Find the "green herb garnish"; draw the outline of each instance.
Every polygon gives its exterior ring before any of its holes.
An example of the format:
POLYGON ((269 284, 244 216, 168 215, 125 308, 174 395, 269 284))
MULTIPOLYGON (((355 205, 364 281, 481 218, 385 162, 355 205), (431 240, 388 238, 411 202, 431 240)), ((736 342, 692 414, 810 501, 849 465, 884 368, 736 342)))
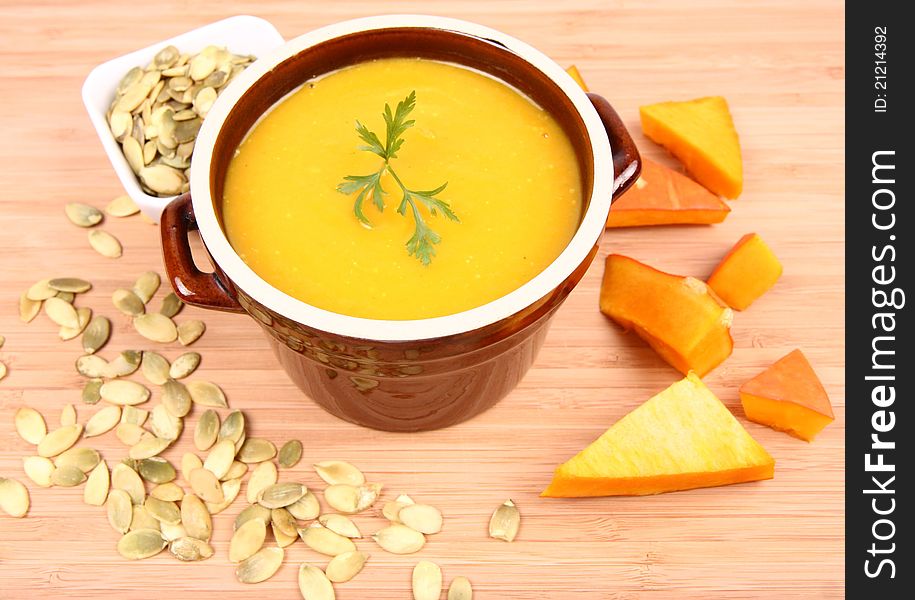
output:
POLYGON ((382 158, 384 162, 378 171, 370 174, 346 176, 336 189, 342 194, 351 195, 358 192, 354 204, 354 212, 357 219, 366 226, 371 226, 363 211, 363 203, 370 198, 380 212, 385 208, 384 196, 388 193, 382 188, 381 177, 388 172, 400 188, 403 197, 396 211, 405 217, 409 205, 415 224, 414 234, 406 243, 408 255, 414 256, 427 266, 435 255, 434 245, 441 241, 441 236, 427 225, 419 209, 419 204, 424 205, 434 217, 440 212, 449 219, 459 223, 459 218, 451 209, 448 203, 435 197, 447 188, 447 182, 432 190, 422 191, 408 188, 396 173, 390 162, 404 143, 403 133, 415 124, 414 120, 406 120, 416 104, 416 94, 413 90, 392 112, 390 105, 385 104, 383 116, 386 126, 386 133, 384 144, 377 135, 360 122, 356 121, 356 131, 365 144, 358 149, 371 152, 382 158))

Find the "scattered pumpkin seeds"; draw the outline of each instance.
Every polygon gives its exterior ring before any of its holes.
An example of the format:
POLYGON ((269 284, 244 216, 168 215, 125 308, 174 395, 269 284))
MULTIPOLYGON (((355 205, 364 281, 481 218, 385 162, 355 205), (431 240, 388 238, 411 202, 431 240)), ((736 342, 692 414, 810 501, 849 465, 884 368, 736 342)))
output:
POLYGON ((111 216, 116 217, 125 217, 130 216, 139 212, 139 208, 129 195, 121 195, 112 200, 105 208, 105 212, 111 216))
POLYGON ((159 530, 147 529, 138 529, 126 533, 119 541, 117 547, 119 553, 125 558, 131 560, 136 560, 148 558, 154 556, 163 550, 166 546, 167 542, 162 536, 159 530))
POLYGON ((59 421, 61 426, 72 425, 76 423, 77 419, 76 409, 73 404, 66 404, 61 412, 59 421))
POLYGON ((190 411, 192 404, 191 396, 185 386, 181 383, 173 379, 169 379, 162 385, 162 403, 173 416, 181 418, 187 415, 190 411))
POLYGON ((186 352, 174 360, 170 367, 169 376, 173 379, 182 379, 193 373, 199 365, 201 360, 201 355, 196 352, 186 352))
POLYGON ((183 303, 174 292, 169 292, 163 300, 162 305, 159 311, 161 315, 171 318, 178 314, 183 306, 183 303))
POLYGON ((365 483, 365 478, 363 473, 350 463, 343 461, 325 461, 314 464, 315 471, 328 485, 345 484, 351 486, 359 486, 365 483))
POLYGON ((253 504, 257 501, 261 492, 267 488, 277 483, 278 476, 275 464, 271 462, 262 462, 256 466, 248 480, 246 495, 248 502, 253 504))
POLYGON ((182 346, 187 346, 192 344, 204 334, 206 328, 203 321, 197 320, 190 320, 182 323, 177 326, 177 338, 182 346))
POLYGON ((122 247, 118 239, 111 234, 103 230, 98 230, 94 229, 89 231, 88 238, 91 247, 102 256, 109 258, 119 258, 122 254, 122 247))
POLYGON ((163 484, 173 481, 177 475, 175 468, 167 459, 159 457, 152 457, 139 460, 137 464, 137 472, 144 480, 154 484, 163 484))
POLYGON ((208 559, 213 556, 214 552, 213 548, 205 541, 191 537, 180 537, 170 542, 168 551, 180 561, 190 562, 208 559))
POLYGON ((39 456, 48 457, 56 456, 67 450, 76 443, 82 433, 82 425, 78 424, 65 426, 48 433, 37 445, 37 452, 39 456))
POLYGON ((264 522, 258 519, 252 519, 243 524, 240 528, 235 531, 230 541, 229 552, 229 560, 233 562, 240 562, 254 555, 263 545, 266 538, 266 526, 264 522))
POLYGON ((261 549, 240 563, 236 569, 236 576, 239 582, 253 584, 265 581, 274 575, 279 569, 282 564, 284 556, 284 550, 280 547, 267 547, 261 549))
POLYGON ((458 576, 453 579, 448 590, 447 600, 472 600, 473 594, 471 583, 466 577, 458 576))
POLYGON ((233 531, 236 530, 249 520, 256 519, 263 521, 265 525, 272 520, 272 511, 257 504, 251 504, 239 513, 234 522, 233 531))
POLYGON ((159 274, 153 271, 149 271, 144 273, 138 278, 133 287, 133 292, 144 304, 149 302, 159 288, 161 282, 159 274))
POLYGON ((105 504, 108 520, 113 529, 119 533, 123 534, 128 532, 133 516, 133 508, 130 496, 126 491, 119 489, 110 489, 107 500, 105 504))
POLYGON ((368 484, 357 486, 347 484, 335 484, 327 487, 324 491, 324 497, 328 504, 337 511, 348 514, 358 513, 372 506, 377 499, 381 489, 381 484, 368 484))
POLYGON ((193 494, 186 494, 182 499, 180 508, 181 516, 181 520, 185 527, 189 536, 202 540, 209 541, 212 534, 212 518, 203 501, 197 496, 193 494))
POLYGON ((435 534, 441 531, 443 521, 441 512, 436 508, 432 506, 423 504, 414 504, 403 507, 398 514, 398 518, 401 523, 424 534, 435 534))
POLYGON ((128 316, 136 317, 145 313, 145 303, 132 291, 124 288, 120 288, 115 290, 112 296, 112 301, 114 305, 119 311, 128 316))
POLYGON ((22 483, 15 479, 0 477, 0 510, 15 518, 20 518, 25 516, 30 506, 30 497, 27 489, 22 483))
POLYGON ((348 517, 344 515, 332 513, 328 513, 320 516, 318 519, 321 524, 328 529, 340 535, 350 538, 361 538, 362 536, 356 524, 348 517))
POLYGON ((45 422, 41 414, 37 411, 29 407, 22 407, 16 411, 14 419, 15 427, 20 437, 27 442, 34 445, 38 445, 47 434, 47 430, 45 422))
POLYGON ((303 562, 299 569, 298 576, 298 582, 299 590, 303 598, 307 600, 334 600, 335 596, 334 590, 332 584, 323 571, 318 568, 303 562))
POLYGON ((143 352, 143 357, 141 367, 141 371, 144 377, 151 383, 157 385, 164 385, 169 378, 170 374, 170 366, 168 360, 160 354, 148 350, 143 352))
POLYGON ((156 485, 150 492, 149 495, 159 499, 174 502, 180 502, 184 496, 184 490, 178 485, 172 481, 156 485))
POLYGON ((508 542, 512 542, 516 538, 520 523, 520 512, 511 499, 508 499, 494 511, 489 524, 489 533, 490 537, 508 542))
POLYGON ((298 530, 299 535, 305 544, 317 552, 333 557, 348 552, 352 552, 356 550, 356 546, 351 539, 336 533, 326 528, 319 523, 313 522, 306 527, 298 530))
POLYGON ((287 468, 292 468, 300 461, 303 451, 303 446, 301 441, 294 439, 286 442, 279 451, 278 456, 278 461, 280 467, 287 468))
POLYGON ((62 278, 55 278, 48 281, 47 284, 49 288, 58 292, 68 292, 76 294, 88 292, 92 287, 91 283, 83 279, 71 277, 64 277, 62 278))
POLYGON ((412 591, 414 600, 437 600, 440 598, 442 589, 442 573, 440 567, 436 564, 430 561, 419 561, 415 566, 412 573, 412 591))
POLYGON ((92 379, 87 381, 83 388, 81 395, 82 402, 85 404, 92 405, 96 404, 101 400, 100 389, 104 381, 100 379, 92 379))
POLYGON ((411 554, 421 550, 424 545, 426 540, 423 534, 402 524, 394 523, 380 530, 373 535, 373 538, 379 546, 388 552, 395 554, 411 554))
POLYGON ((33 456, 23 457, 23 469, 27 476, 37 485, 44 487, 51 487, 51 477, 55 467, 52 461, 45 457, 33 456))
POLYGON ((118 406, 105 406, 95 413, 86 423, 83 433, 84 437, 94 437, 105 433, 117 426, 121 418, 121 408, 118 406))
POLYGON ((57 291, 50 287, 50 279, 44 279, 35 283, 26 291, 26 295, 30 300, 39 301, 45 300, 56 296, 57 291))
POLYGON ((294 517, 300 520, 311 520, 317 518, 320 513, 320 505, 316 495, 309 491, 300 499, 285 507, 294 517))
POLYGON ((121 422, 138 426, 142 426, 147 420, 149 413, 147 410, 128 405, 123 407, 122 410, 121 422))
POLYGON ((238 453, 238 460, 242 462, 251 464, 258 463, 272 459, 276 454, 277 450, 274 444, 268 440, 261 438, 247 438, 241 447, 238 453))
POLYGON ((102 221, 103 215, 101 211, 91 206, 81 203, 73 202, 65 205, 65 212, 69 220, 75 225, 86 228, 93 227, 102 221))
POLYGON ((234 410, 227 416, 219 428, 218 435, 218 440, 229 440, 236 444, 242 440, 245 435, 245 421, 244 414, 238 410, 234 410))
POLYGON ((145 313, 135 318, 133 323, 134 327, 139 334, 149 340, 161 343, 169 343, 175 341, 178 336, 178 332, 174 322, 170 318, 158 313, 145 313))
POLYGON ((217 504, 224 501, 224 494, 217 478, 212 472, 204 468, 197 468, 189 473, 189 483, 192 489, 204 502, 217 504))
POLYGON ((187 389, 194 403, 203 406, 221 408, 227 408, 227 402, 224 394, 220 387, 215 384, 204 381, 192 381, 186 384, 187 389))
POLYGON ((127 350, 122 352, 106 366, 104 375, 108 378, 116 378, 128 376, 133 373, 139 368, 142 358, 142 352, 133 350, 127 350))
POLYGON ((75 308, 69 303, 57 297, 52 297, 44 300, 44 309, 45 313, 53 322, 62 327, 74 329, 79 328, 79 317, 75 308))
POLYGON ((174 525, 160 521, 159 527, 163 537, 170 543, 181 538, 188 537, 186 530, 181 523, 174 525))
POLYGON ((137 472, 129 466, 123 463, 118 463, 112 468, 111 475, 111 489, 124 491, 129 497, 132 504, 137 505, 142 505, 145 501, 145 485, 137 472))
POLYGON ((225 475, 219 479, 224 480, 241 478, 247 473, 248 469, 248 465, 239 461, 234 461, 225 475))
POLYGON ((215 475, 217 479, 222 479, 226 474, 234 461, 235 455, 235 444, 230 440, 221 440, 212 448, 204 461, 204 468, 208 469, 215 475))
POLYGON ((147 431, 137 424, 125 422, 120 422, 115 429, 115 435, 122 443, 128 446, 133 446, 139 442, 147 432, 147 431))
POLYGON ((297 536, 298 525, 290 513, 285 508, 271 509, 271 522, 274 528, 279 530, 288 536, 295 537, 297 536))
POLYGON ((292 482, 281 482, 267 487, 261 491, 258 495, 257 501, 260 505, 270 509, 287 507, 303 497, 308 490, 303 484, 292 482))
POLYGON ((217 514, 229 507, 238 495, 241 488, 241 479, 228 479, 220 483, 220 487, 224 498, 222 502, 216 503, 204 503, 211 515, 217 514))
POLYGON ((406 495, 400 495, 393 501, 389 501, 384 504, 382 512, 383 516, 392 522, 396 523, 400 523, 399 517, 399 513, 405 506, 414 504, 414 502, 410 496, 406 495))
MULTIPOLYGON (((88 307, 79 307, 76 309, 78 320, 78 328, 72 328, 61 326, 59 330, 59 336, 62 341, 67 341, 80 335, 88 325, 92 316, 92 310, 88 307)), ((66 301, 61 291, 57 297, 66 301)))
POLYGON ((101 459, 99 452, 91 448, 81 447, 76 447, 68 450, 60 454, 54 461, 56 467, 59 468, 67 466, 71 466, 77 468, 86 474, 91 471, 100 463, 101 459))
POLYGON ((170 412, 164 404, 159 404, 152 409, 150 419, 150 426, 154 434, 160 438, 173 441, 178 439, 183 430, 183 419, 175 416, 170 412))
POLYGON ((93 317, 83 332, 82 341, 83 350, 89 355, 92 355, 106 344, 110 336, 111 325, 109 320, 105 316, 97 316, 93 317))
POLYGON ((161 531, 160 523, 154 518, 149 513, 143 505, 133 505, 132 510, 133 514, 130 526, 130 531, 142 529, 151 529, 161 531))
POLYGON ((202 413, 197 422, 194 434, 194 443, 196 448, 201 451, 206 451, 215 443, 220 428, 219 417, 215 410, 207 409, 202 413))
POLYGON ((104 377, 107 370, 108 361, 98 355, 92 354, 82 356, 78 358, 75 364, 77 372, 86 377, 93 378, 100 378, 104 377))
POLYGON ((173 440, 153 436, 141 439, 134 445, 130 447, 128 455, 131 459, 139 460, 149 458, 156 456, 162 452, 171 444, 173 440))
POLYGON ((187 452, 182 456, 181 465, 181 474, 183 479, 189 484, 190 482, 190 473, 195 469, 204 467, 201 460, 195 453, 187 452))
POLYGON ((32 321, 40 311, 42 306, 42 301, 30 300, 25 292, 20 296, 19 305, 19 313, 21 321, 27 323, 32 321))
POLYGON ((353 551, 340 554, 332 558, 329 562, 326 568, 326 576, 331 582, 338 583, 343 583, 349 581, 361 571, 370 555, 359 551, 353 551))
POLYGON ((158 521, 163 523, 167 523, 171 525, 178 525, 181 521, 180 512, 177 506, 174 502, 161 500, 152 496, 146 497, 145 505, 146 511, 154 518, 158 521))
POLYGON ((102 385, 99 391, 102 398, 110 403, 118 405, 136 405, 146 402, 150 396, 150 391, 143 385, 133 381, 127 380, 114 380, 106 382, 102 385))
POLYGON ((86 479, 85 473, 77 467, 69 465, 64 465, 56 468, 51 476, 51 481, 53 485, 63 487, 74 487, 83 483, 86 479))

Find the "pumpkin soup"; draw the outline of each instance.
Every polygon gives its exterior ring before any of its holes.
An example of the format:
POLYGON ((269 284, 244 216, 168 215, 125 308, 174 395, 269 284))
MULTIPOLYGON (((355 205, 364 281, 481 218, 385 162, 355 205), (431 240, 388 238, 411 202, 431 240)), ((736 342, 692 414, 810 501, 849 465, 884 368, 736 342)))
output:
POLYGON ((546 112, 512 87, 481 73, 456 65, 422 59, 398 58, 361 63, 312 80, 277 104, 251 129, 228 166, 221 211, 226 233, 235 250, 258 275, 283 292, 317 307, 351 316, 380 319, 416 319, 447 315, 479 306, 511 292, 538 274, 561 253, 577 229, 583 207, 580 174, 572 144, 556 121, 546 112), (381 113, 387 104, 392 109, 414 93, 415 104, 408 116, 415 123, 403 132, 402 143, 390 165, 396 167, 396 180, 378 153, 368 152, 354 127, 358 121, 385 141, 386 122, 381 113), (431 261, 409 253, 408 242, 418 232, 412 206, 405 208, 400 179, 412 190, 430 190, 458 216, 455 220, 416 201, 419 218, 434 232, 431 261), (375 198, 362 204, 363 222, 354 211, 358 193, 348 195, 337 189, 343 178, 377 172, 382 167, 383 211, 375 198))

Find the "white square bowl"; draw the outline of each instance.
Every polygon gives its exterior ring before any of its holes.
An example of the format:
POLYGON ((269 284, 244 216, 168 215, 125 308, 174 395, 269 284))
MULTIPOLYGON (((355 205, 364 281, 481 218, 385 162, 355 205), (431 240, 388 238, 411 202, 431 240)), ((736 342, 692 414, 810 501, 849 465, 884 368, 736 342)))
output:
POLYGON ((126 191, 145 215, 157 222, 164 208, 174 197, 158 197, 149 195, 144 192, 108 126, 106 113, 114 97, 118 83, 131 67, 148 65, 159 50, 168 45, 173 45, 184 53, 195 53, 210 45, 225 47, 232 53, 262 56, 285 42, 283 38, 272 24, 265 20, 254 16, 240 15, 212 23, 108 61, 95 67, 86 78, 82 88, 82 97, 92 122, 113 167, 126 191))

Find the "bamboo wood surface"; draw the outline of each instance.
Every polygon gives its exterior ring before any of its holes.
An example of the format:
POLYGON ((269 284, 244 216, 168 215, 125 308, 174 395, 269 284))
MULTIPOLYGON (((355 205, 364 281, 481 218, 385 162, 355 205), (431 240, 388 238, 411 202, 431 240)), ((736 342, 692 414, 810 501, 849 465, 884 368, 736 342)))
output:
MULTIPOLYGON (((324 24, 380 11, 436 13, 479 21, 530 42, 564 65, 576 63, 592 89, 606 95, 630 127, 645 155, 676 164, 640 133, 639 104, 719 94, 728 98, 741 137, 746 175, 745 191, 725 223, 712 227, 611 230, 604 238, 599 258, 559 313, 537 362, 519 388, 493 410, 463 425, 442 431, 405 435, 363 430, 323 413, 297 391, 277 366, 258 327, 247 317, 185 309, 177 319, 204 318, 209 330, 195 347, 204 357, 198 376, 222 384, 233 407, 247 411, 250 434, 280 443, 292 437, 304 441, 305 458, 288 476, 321 488, 309 465, 316 460, 349 459, 386 487, 386 499, 404 493, 443 509, 446 525, 417 556, 391 556, 366 539, 357 544, 373 555, 359 577, 336 588, 339 599, 409 598, 410 570, 419 558, 439 562, 447 583, 456 575, 468 576, 479 599, 839 598, 844 577, 844 214, 843 210, 844 22, 841 3, 826 0, 753 2, 599 1, 308 2, 194 2, 4 1, 0 2, 0 250, 2 254, 0 333, 7 337, 0 356, 11 372, 0 384, 0 473, 28 483, 33 504, 26 520, 0 516, 0 598, 298 598, 294 573, 303 560, 322 566, 327 562, 299 542, 288 550, 283 568, 268 582, 250 588, 236 582, 226 553, 232 520, 245 504, 241 499, 216 519, 215 558, 200 564, 180 564, 166 554, 134 564, 121 560, 103 510, 82 504, 82 489, 39 489, 22 474, 21 458, 33 451, 12 428, 13 413, 23 403, 37 408, 54 424, 64 403, 75 402, 81 423, 97 409, 79 404, 78 342, 61 343, 44 315, 26 327, 16 317, 17 298, 34 280, 55 275, 86 276, 96 285, 82 302, 114 320, 114 340, 103 353, 148 346, 110 304, 110 293, 148 269, 162 270, 157 230, 138 218, 108 220, 104 225, 126 245, 121 260, 102 259, 87 246, 86 235, 63 218, 63 203, 80 200, 101 207, 121 191, 83 108, 79 88, 92 65, 231 14, 256 14, 273 22, 287 39, 324 24), (640 498, 539 499, 553 469, 629 411, 679 377, 643 343, 610 324, 596 309, 604 255, 620 252, 673 272, 704 277, 739 236, 759 232, 785 264, 785 274, 773 290, 734 320, 734 355, 705 380, 778 461, 774 481, 640 498), (804 349, 832 397, 837 419, 812 445, 745 421, 737 396, 738 386, 796 346, 804 349), (512 545, 486 538, 488 515, 509 496, 524 514, 520 534, 512 545)), ((111 434, 93 442, 112 465, 126 453, 111 434)), ((380 517, 356 517, 364 533, 381 525, 380 517)), ((186 439, 165 454, 176 461, 192 444, 186 439)), ((163 350, 170 359, 181 353, 177 345, 163 350)))

